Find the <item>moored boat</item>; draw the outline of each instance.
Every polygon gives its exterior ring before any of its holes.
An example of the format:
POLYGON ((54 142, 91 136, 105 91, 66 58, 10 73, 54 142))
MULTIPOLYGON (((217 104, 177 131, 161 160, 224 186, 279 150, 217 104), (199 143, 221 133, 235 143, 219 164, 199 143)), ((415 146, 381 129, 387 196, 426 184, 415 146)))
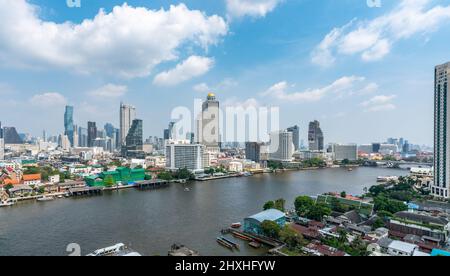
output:
POLYGON ((9 207, 14 205, 14 203, 12 202, 1 202, 0 204, 0 208, 3 207, 9 207))
POLYGON ((53 199, 55 198, 51 197, 44 196, 42 197, 37 199, 38 202, 43 202, 55 200, 53 199))
POLYGON ((231 244, 234 248, 239 249, 239 245, 236 243, 224 237, 220 237, 223 238, 221 239, 230 244, 231 244))
POLYGON ((232 232, 232 234, 233 236, 242 240, 249 241, 253 241, 253 239, 249 237, 238 232, 232 232))
POLYGON ((260 243, 253 241, 254 242, 250 242, 249 245, 250 246, 257 249, 261 248, 262 245, 260 243))
POLYGON ((235 223, 234 222, 231 226, 231 227, 236 229, 241 227, 243 225, 239 222, 235 223))
POLYGON ((231 250, 233 250, 233 247, 235 247, 231 244, 227 242, 220 237, 218 237, 217 240, 218 243, 223 246, 231 250))

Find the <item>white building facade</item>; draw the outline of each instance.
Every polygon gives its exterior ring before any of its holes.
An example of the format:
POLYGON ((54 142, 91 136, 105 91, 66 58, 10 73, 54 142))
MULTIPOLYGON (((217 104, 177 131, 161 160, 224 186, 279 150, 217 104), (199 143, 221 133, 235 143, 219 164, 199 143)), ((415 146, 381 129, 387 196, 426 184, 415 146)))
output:
POLYGON ((204 158, 205 154, 205 146, 200 144, 191 144, 187 141, 168 141, 166 145, 166 169, 174 171, 181 169, 187 169, 193 172, 195 172, 204 170, 205 164, 206 163, 204 158))
POLYGON ((450 183, 450 165, 449 167, 450 148, 448 147, 450 138, 449 133, 450 121, 449 106, 450 102, 448 99, 449 85, 448 81, 450 78, 450 62, 445 64, 437 66, 435 69, 435 79, 434 124, 434 180, 431 186, 431 193, 433 196, 446 199, 450 197, 450 191, 449 187, 450 183))

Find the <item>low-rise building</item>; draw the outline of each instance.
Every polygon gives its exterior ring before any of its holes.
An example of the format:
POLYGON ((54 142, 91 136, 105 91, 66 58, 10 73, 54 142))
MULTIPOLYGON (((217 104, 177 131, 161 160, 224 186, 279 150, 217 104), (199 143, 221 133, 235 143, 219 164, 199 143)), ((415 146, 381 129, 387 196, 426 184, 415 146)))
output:
POLYGON ((23 184, 26 185, 37 185, 41 184, 41 174, 31 174, 27 175, 23 175, 22 180, 23 184))
POLYGON ((263 231, 261 225, 264 221, 272 221, 276 223, 281 227, 283 227, 286 223, 286 218, 285 213, 282 212, 276 209, 269 209, 244 219, 244 231, 246 232, 253 233, 259 235, 263 235, 263 231))

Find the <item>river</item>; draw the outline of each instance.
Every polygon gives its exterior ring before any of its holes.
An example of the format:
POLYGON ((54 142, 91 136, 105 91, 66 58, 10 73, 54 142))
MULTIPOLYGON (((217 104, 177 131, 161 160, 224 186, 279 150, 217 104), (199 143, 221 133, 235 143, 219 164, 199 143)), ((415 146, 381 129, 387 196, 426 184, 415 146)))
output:
POLYGON ((315 195, 327 192, 338 192, 345 191, 349 194, 360 195, 364 189, 376 184, 377 175, 405 175, 409 171, 362 167, 350 172, 345 169, 329 169, 306 171, 296 171, 277 174, 266 174, 249 177, 225 179, 207 182, 195 182, 185 185, 192 189, 187 193, 182 184, 173 184, 169 187, 151 191, 142 191, 131 189, 105 193, 101 196, 79 198, 59 199, 49 202, 24 202, 12 207, 0 209, 0 255, 68 255, 66 248, 69 243, 79 243, 83 256, 96 249, 122 242, 144 255, 166 255, 173 243, 180 243, 198 251, 202 255, 260 255, 262 250, 255 250, 241 243, 241 250, 233 252, 218 245, 215 240, 220 234, 220 230, 227 227, 232 223, 242 221, 245 217, 260 212, 265 201, 283 198, 287 201, 287 205, 291 207, 295 198, 300 195, 315 195))

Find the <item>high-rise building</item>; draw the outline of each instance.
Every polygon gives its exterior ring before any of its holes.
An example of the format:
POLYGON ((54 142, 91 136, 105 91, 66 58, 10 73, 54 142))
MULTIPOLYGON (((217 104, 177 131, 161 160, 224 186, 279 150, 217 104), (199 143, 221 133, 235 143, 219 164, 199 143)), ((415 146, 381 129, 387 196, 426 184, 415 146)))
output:
POLYGON ((295 151, 298 151, 300 148, 300 130, 299 126, 295 125, 295 126, 289 128, 286 130, 293 133, 293 139, 294 147, 295 151))
POLYGON ((309 127, 308 135, 309 149, 312 151, 323 151, 324 149, 324 138, 323 133, 320 127, 320 123, 317 121, 312 121, 314 122, 310 122, 309 127))
POLYGON ((78 128, 75 124, 73 134, 73 138, 72 147, 76 148, 77 147, 79 146, 79 141, 78 128))
POLYGON ((94 122, 88 122, 87 137, 87 141, 88 147, 93 147, 94 145, 94 141, 97 137, 97 130, 96 123, 94 122))
POLYGON ((278 131, 280 132, 275 132, 271 134, 270 150, 269 155, 269 160, 276 161, 285 162, 289 162, 293 160, 294 149, 293 138, 293 133, 286 131, 278 131))
POLYGON ((184 141, 172 141, 166 144, 166 169, 170 170, 175 171, 179 169, 187 169, 194 172, 203 170, 206 164, 205 155, 205 146, 200 144, 191 144, 186 140, 184 141))
POLYGON ((358 146, 355 144, 332 144, 331 147, 331 151, 333 155, 334 160, 339 161, 347 160, 351 161, 355 161, 358 160, 358 146))
POLYGON ((3 130, 4 143, 7 144, 23 144, 23 140, 20 137, 15 127, 4 127, 3 130))
POLYGON ((79 140, 78 145, 80 147, 88 147, 88 132, 86 128, 80 127, 79 126, 78 131, 79 140))
POLYGON ((441 198, 450 198, 450 163, 449 165, 450 154, 449 139, 450 117, 449 106, 450 102, 448 99, 450 88, 449 82, 450 78, 450 62, 442 65, 436 66, 435 71, 434 103, 434 180, 431 186, 431 195, 441 198))
POLYGON ((128 105, 121 103, 120 108, 120 146, 126 145, 126 139, 133 122, 136 118, 136 109, 134 106, 128 105))
POLYGON ((132 123, 131 128, 129 129, 127 137, 126 136, 125 146, 122 147, 122 151, 123 155, 128 157, 133 156, 134 156, 141 153, 143 149, 143 121, 139 119, 135 119, 132 123))
POLYGON ((175 122, 170 122, 168 128, 164 130, 164 140, 170 140, 177 139, 174 132, 175 122))
POLYGON ((4 146, 3 129, 0 121, 0 160, 3 160, 4 158, 4 146))
POLYGON ((259 163, 261 160, 261 143, 255 142, 246 142, 245 147, 246 159, 249 160, 259 163))
POLYGON ((105 132, 107 137, 108 137, 112 138, 114 134, 115 129, 113 125, 110 123, 106 123, 104 127, 105 132))
POLYGON ((197 141, 201 144, 206 145, 207 151, 216 152, 220 151, 220 139, 219 120, 220 110, 219 101, 216 100, 215 94, 209 93, 206 101, 202 105, 202 111, 197 121, 197 141))
POLYGON ((74 142, 74 136, 73 138, 74 132, 74 125, 73 116, 74 110, 73 106, 67 106, 65 107, 64 122, 64 126, 65 130, 64 135, 66 135, 68 138, 71 144, 72 146, 74 142))

